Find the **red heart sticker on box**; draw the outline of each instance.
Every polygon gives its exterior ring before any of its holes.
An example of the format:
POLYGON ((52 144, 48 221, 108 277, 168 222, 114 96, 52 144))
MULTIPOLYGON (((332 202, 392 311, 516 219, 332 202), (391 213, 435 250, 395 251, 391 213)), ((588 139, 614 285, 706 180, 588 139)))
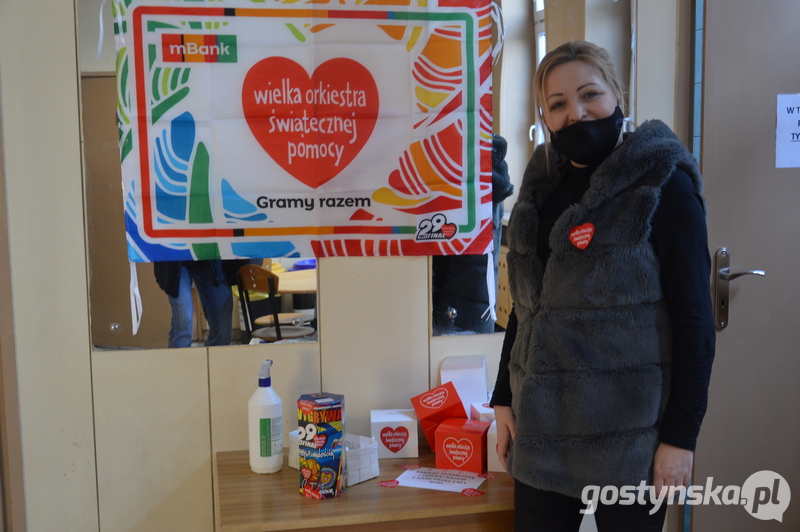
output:
POLYGON ((480 496, 484 494, 484 492, 475 489, 470 488, 462 490, 461 494, 465 496, 480 496))
POLYGON ((448 437, 443 441, 443 450, 447 458, 455 465, 459 467, 469 461, 473 453, 473 445, 471 441, 465 438, 459 439, 448 437))
POLYGON ((299 181, 315 189, 332 179, 348 166, 362 149, 374 130, 379 110, 379 96, 377 86, 371 73, 361 64, 351 59, 341 58, 330 59, 318 66, 311 76, 299 63, 284 57, 269 57, 258 62, 246 74, 242 88, 242 106, 249 128, 260 145, 281 167, 299 181))
POLYGON ((317 435, 313 437, 314 445, 315 449, 320 449, 324 447, 327 441, 327 436, 323 434, 321 435, 317 435))
POLYGON ((396 487, 400 484, 399 481, 395 480, 391 480, 387 481, 382 481, 378 482, 378 485, 382 487, 392 488, 396 487))
POLYGON ((420 404, 425 407, 433 409, 438 408, 446 402, 448 397, 448 390, 445 388, 439 388, 423 395, 420 399, 420 404))
POLYGON ((395 428, 386 427, 381 430, 379 435, 381 440, 385 447, 394 453, 396 453, 402 449, 406 444, 409 438, 409 432, 407 428, 402 426, 395 428))
POLYGON ((594 225, 591 223, 586 223, 572 228, 569 234, 570 241, 573 245, 582 250, 586 248, 592 240, 595 229, 594 225))

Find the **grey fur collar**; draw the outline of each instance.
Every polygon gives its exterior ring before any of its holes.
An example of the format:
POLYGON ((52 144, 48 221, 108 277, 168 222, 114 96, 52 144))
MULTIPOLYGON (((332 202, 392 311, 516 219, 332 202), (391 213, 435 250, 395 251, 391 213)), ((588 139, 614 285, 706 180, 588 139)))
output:
MULTIPOLYGON (((672 167, 679 165, 691 176, 700 193, 702 190, 702 183, 696 161, 676 135, 660 120, 651 120, 643 123, 634 133, 626 134, 623 142, 597 169, 591 178, 590 187, 579 204, 585 209, 591 209, 596 207, 606 199, 614 196, 626 188, 636 183, 650 172, 657 164, 672 167)), ((558 169, 562 164, 570 164, 550 145, 540 145, 535 151, 526 170, 518 201, 532 202, 538 210, 546 199, 559 183, 561 175, 558 169)))

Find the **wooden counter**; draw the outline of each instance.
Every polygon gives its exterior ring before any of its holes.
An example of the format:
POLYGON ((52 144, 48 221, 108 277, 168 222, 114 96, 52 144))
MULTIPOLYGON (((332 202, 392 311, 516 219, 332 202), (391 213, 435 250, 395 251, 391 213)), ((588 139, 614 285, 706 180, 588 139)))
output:
POLYGON ((216 459, 217 505, 219 532, 254 532, 304 529, 321 532, 385 532, 414 530, 419 532, 513 531, 513 481, 506 473, 494 473, 498 477, 487 479, 478 489, 485 494, 476 498, 454 493, 406 487, 387 488, 378 486, 377 481, 396 479, 404 470, 401 465, 418 463, 423 466, 434 467, 434 457, 429 452, 418 459, 396 459, 380 460, 380 477, 348 488, 344 496, 320 501, 299 495, 298 480, 299 472, 285 464, 281 472, 270 475, 260 475, 250 472, 247 451, 217 452, 216 459))

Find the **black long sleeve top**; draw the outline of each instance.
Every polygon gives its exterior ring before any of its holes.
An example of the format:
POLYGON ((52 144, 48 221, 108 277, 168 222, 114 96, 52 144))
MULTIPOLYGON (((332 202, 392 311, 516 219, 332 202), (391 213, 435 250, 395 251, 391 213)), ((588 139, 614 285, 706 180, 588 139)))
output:
MULTIPOLYGON (((653 216, 649 240, 659 261, 662 290, 672 324, 673 344, 670 396, 661 422, 660 441, 681 448, 694 451, 701 423, 707 407, 707 394, 715 348, 715 331, 710 293, 710 260, 703 200, 686 172, 678 167, 663 186, 659 203, 653 216)), ((589 178, 596 168, 577 168, 568 163, 561 168, 563 178, 559 185, 541 208, 537 248, 540 259, 545 265, 550 256, 549 237, 554 224, 567 207, 578 202, 589 187, 589 178)), ((510 386, 508 365, 517 330, 517 318, 512 308, 503 344, 499 369, 491 405, 511 406, 512 395, 510 386)))

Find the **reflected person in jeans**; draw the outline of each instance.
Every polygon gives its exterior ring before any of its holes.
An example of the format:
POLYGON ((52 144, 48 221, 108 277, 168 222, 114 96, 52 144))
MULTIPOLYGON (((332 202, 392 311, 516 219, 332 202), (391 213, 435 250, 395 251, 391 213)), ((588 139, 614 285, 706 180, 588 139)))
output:
POLYGON ((154 272, 158 285, 167 293, 172 311, 171 326, 169 336, 168 347, 190 347, 192 340, 192 321, 194 312, 191 287, 194 282, 200 299, 204 315, 210 326, 205 346, 229 345, 231 341, 233 300, 230 281, 222 260, 207 260, 205 261, 154 262, 154 272))

